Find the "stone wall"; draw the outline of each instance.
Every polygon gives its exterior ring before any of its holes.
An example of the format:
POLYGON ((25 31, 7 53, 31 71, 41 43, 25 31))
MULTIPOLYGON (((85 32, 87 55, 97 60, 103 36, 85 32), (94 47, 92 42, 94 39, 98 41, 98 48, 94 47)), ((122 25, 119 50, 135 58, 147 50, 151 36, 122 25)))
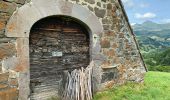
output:
POLYGON ((101 71, 102 74, 99 75, 101 79, 101 83, 104 84, 104 87, 107 87, 116 83, 117 84, 121 84, 125 82, 126 80, 135 81, 139 82, 143 80, 143 76, 146 71, 145 67, 143 62, 138 48, 138 44, 136 44, 135 36, 134 35, 131 30, 131 28, 124 12, 124 7, 123 9, 120 0, 84 0, 86 1, 78 0, 66 0, 70 2, 79 4, 93 12, 99 19, 103 26, 104 32, 101 37, 100 39, 101 49, 102 58, 99 62, 101 66, 102 70, 101 71), (110 77, 111 75, 111 78, 107 78, 105 77, 110 77), (112 70, 114 71, 110 71, 111 70, 112 70))
MULTIPOLYGON (((96 51, 100 50, 98 54, 95 54, 95 64, 97 67, 93 70, 94 75, 93 79, 97 89, 99 90, 110 87, 117 84, 122 84, 127 81, 134 81, 139 82, 143 80, 143 76, 146 71, 145 67, 137 46, 135 38, 132 32, 125 14, 121 4, 119 0, 62 0, 67 1, 76 4, 82 5, 83 8, 88 9, 92 13, 97 16, 100 23, 103 27, 103 33, 99 37, 91 36, 98 39, 99 39, 100 43, 96 43, 93 45, 97 45, 96 51)), ((25 72, 30 68, 25 68, 24 65, 28 65, 30 64, 23 59, 29 59, 29 57, 22 55, 24 52, 28 52, 29 49, 24 47, 24 43, 28 42, 28 39, 12 37, 8 37, 5 33, 6 25, 14 11, 16 11, 25 4, 31 0, 1 0, 0 3, 0 100, 18 100, 18 96, 20 100, 26 100, 26 97, 22 95, 29 95, 29 86, 25 86, 24 83, 29 83, 29 72, 25 72), (19 92, 20 89, 26 90, 26 92, 19 92), (17 48, 25 48, 22 50, 17 48)), ((13 29, 13 25, 8 28, 13 29)), ((32 2, 28 3, 31 5, 32 2)), ((97 27, 99 25, 94 25, 97 27)))
POLYGON ((15 42, 16 44, 16 39, 14 38, 7 38, 5 35, 5 28, 8 21, 11 16, 16 9, 21 6, 25 4, 26 0, 1 0, 0 3, 0 100, 18 100, 18 92, 19 94, 18 87, 18 76, 19 76, 16 69, 15 70, 15 66, 13 66, 13 63, 15 63, 15 61, 13 61, 14 56, 16 56, 16 47, 15 42))

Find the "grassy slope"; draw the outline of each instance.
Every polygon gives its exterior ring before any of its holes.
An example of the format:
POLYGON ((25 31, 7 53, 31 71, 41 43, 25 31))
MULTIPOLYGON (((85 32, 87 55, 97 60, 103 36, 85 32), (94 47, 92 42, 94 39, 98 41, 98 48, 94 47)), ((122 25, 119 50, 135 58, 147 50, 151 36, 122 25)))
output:
POLYGON ((138 83, 128 83, 125 85, 117 87, 114 88, 100 93, 97 93, 94 98, 94 100, 170 100, 170 73, 160 72, 147 72, 145 76, 145 78, 144 83, 136 84, 138 83))

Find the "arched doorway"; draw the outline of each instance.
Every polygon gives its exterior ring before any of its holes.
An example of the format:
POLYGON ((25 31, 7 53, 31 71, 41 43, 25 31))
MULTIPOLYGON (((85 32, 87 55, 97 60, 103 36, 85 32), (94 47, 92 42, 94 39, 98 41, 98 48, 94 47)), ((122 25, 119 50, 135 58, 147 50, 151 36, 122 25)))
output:
POLYGON ((30 31, 32 27, 37 21, 47 17, 52 16, 64 15, 72 17, 78 19, 79 21, 84 23, 89 27, 90 33, 89 38, 90 36, 90 57, 91 61, 94 61, 95 65, 93 68, 93 76, 94 89, 98 90, 98 86, 100 83, 101 76, 100 74, 101 70, 100 65, 101 67, 100 58, 102 58, 103 57, 101 53, 101 47, 100 40, 101 42, 101 37, 104 32, 102 24, 97 16, 92 12, 86 8, 78 4, 75 4, 67 1, 59 0, 51 0, 50 2, 47 0, 32 0, 31 2, 26 4, 18 9, 17 10, 11 17, 7 24, 5 33, 7 37, 11 37, 16 38, 16 47, 17 51, 16 54, 18 58, 18 62, 23 62, 18 66, 17 64, 18 69, 22 69, 19 72, 18 82, 19 94, 19 99, 21 100, 25 100, 29 99, 30 93, 30 66, 29 62, 30 58, 29 53, 29 43, 30 31), (64 11, 63 8, 68 8, 64 11))
POLYGON ((41 100, 49 98, 53 96, 57 96, 57 95, 59 91, 60 93, 64 83, 64 71, 71 71, 71 70, 83 67, 87 67, 89 65, 90 59, 90 52, 89 48, 90 44, 89 33, 88 28, 80 21, 74 18, 63 16, 52 16, 54 17, 49 17, 42 19, 35 23, 31 29, 29 38, 30 56, 30 81, 31 99, 41 99, 41 100))

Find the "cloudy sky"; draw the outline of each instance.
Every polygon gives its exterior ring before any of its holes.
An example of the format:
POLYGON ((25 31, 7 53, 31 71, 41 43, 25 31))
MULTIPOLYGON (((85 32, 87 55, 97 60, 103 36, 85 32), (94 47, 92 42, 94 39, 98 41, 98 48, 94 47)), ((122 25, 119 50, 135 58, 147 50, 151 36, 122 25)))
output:
POLYGON ((122 1, 124 4, 126 12, 129 18, 131 24, 138 23, 143 23, 145 21, 153 21, 159 23, 165 23, 170 22, 170 0, 122 0, 122 1))

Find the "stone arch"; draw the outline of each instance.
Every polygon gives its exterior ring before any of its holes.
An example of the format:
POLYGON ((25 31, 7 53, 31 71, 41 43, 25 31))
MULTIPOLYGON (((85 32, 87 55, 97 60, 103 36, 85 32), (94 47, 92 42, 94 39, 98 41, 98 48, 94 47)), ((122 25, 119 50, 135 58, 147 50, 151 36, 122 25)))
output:
POLYGON ((95 16, 92 12, 85 8, 80 5, 71 3, 66 1, 58 0, 49 0, 51 1, 45 0, 32 0, 30 3, 26 4, 15 11, 8 23, 6 29, 6 36, 9 37, 29 37, 29 33, 31 28, 34 23, 41 19, 49 16, 60 15, 64 15, 79 19, 80 20, 86 24, 91 30, 93 35, 94 34, 99 35, 103 32, 103 28, 97 16, 95 16))
MULTIPOLYGON (((27 100, 30 92, 29 85, 30 74, 29 69, 30 65, 29 64, 29 35, 31 28, 37 21, 42 19, 46 17, 60 15, 64 15, 72 17, 77 19, 81 21, 86 24, 89 28, 91 32, 90 36, 91 60, 98 60, 100 57, 100 48, 101 50, 100 42, 100 38, 103 32, 103 28, 97 16, 94 15, 91 11, 86 8, 85 8, 80 5, 61 0, 32 0, 31 2, 26 4, 15 11, 7 24, 5 33, 7 37, 12 37, 16 38, 17 60, 18 58, 19 65, 15 65, 18 67, 19 77, 19 100, 27 100)), ((99 70, 98 68, 95 69, 99 70)))

